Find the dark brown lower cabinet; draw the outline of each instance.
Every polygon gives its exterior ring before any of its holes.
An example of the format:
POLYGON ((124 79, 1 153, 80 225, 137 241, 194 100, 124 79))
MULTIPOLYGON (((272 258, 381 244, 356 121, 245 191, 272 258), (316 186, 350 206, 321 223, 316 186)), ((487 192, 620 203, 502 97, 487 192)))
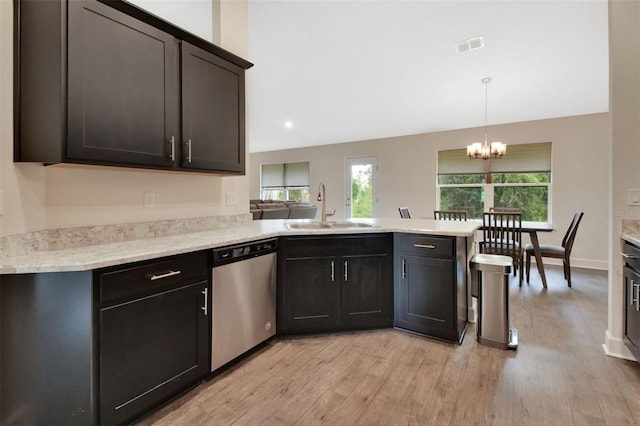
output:
POLYGON ((281 238, 279 246, 277 325, 279 333, 299 333, 387 327, 392 325, 392 238, 391 234, 367 235, 302 236, 281 238))
POLYGON ((624 296, 625 304, 624 311, 625 315, 624 330, 624 341, 626 346, 632 353, 636 359, 640 359, 640 303, 638 299, 640 298, 640 273, 626 266, 623 273, 624 279, 624 296))
POLYGON ((179 392, 191 386, 209 371, 209 343, 208 290, 209 286, 207 253, 199 252, 122 267, 117 267, 96 272, 96 280, 100 288, 99 331, 99 395, 101 424, 120 424, 129 422, 179 392))
POLYGON ((93 271, 6 275, 0 277, 1 398, 0 424, 108 425, 130 423, 184 390, 194 385, 210 371, 209 273, 207 252, 188 254, 93 271))
POLYGON ((139 416, 150 408, 192 385, 207 372, 208 341, 207 336, 208 326, 205 315, 199 312, 204 305, 203 298, 206 282, 167 291, 100 311, 100 418, 102 424, 121 424, 139 416))
POLYGON ((436 237, 411 234, 395 234, 394 246, 395 266, 394 289, 394 326, 428 336, 455 342, 461 342, 466 328, 467 319, 466 262, 466 239, 461 237, 436 237))

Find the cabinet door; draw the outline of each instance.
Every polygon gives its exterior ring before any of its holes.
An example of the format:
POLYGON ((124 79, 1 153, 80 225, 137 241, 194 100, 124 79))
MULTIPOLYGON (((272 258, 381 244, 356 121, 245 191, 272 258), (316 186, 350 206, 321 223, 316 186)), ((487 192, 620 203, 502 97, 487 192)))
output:
POLYGON ((101 309, 99 314, 100 340, 100 371, 99 390, 101 424, 120 424, 131 420, 194 382, 209 371, 208 342, 208 320, 204 310, 207 284, 200 283, 171 290, 101 309))
POLYGON ((640 358, 640 300, 640 275, 630 268, 625 267, 623 272, 624 276, 624 296, 625 304, 624 310, 625 314, 624 335, 624 340, 626 345, 636 358, 640 358))
POLYGON ((284 299, 285 315, 283 329, 290 331, 322 331, 336 329, 339 318, 338 300, 339 288, 339 276, 338 265, 335 257, 315 257, 313 258, 290 258, 286 260, 283 279, 284 285, 284 299))
POLYGON ((389 261, 389 255, 381 254, 377 255, 353 255, 340 257, 342 278, 341 287, 341 326, 348 328, 382 327, 391 325, 392 280, 389 274, 390 268, 389 261))
POLYGON ((182 89, 183 151, 182 166, 188 168, 245 173, 244 101, 244 73, 241 68, 188 43, 182 42, 182 89))
POLYGON ((179 54, 178 43, 174 37, 99 2, 78 0, 68 2, 68 135, 67 158, 80 162, 138 166, 149 165, 171 167, 174 163, 171 157, 177 147, 179 132, 179 54))
POLYGON ((396 287, 396 310, 394 320, 395 325, 410 330, 449 340, 457 340, 455 308, 453 260, 408 255, 404 253, 400 255, 399 276, 396 287))

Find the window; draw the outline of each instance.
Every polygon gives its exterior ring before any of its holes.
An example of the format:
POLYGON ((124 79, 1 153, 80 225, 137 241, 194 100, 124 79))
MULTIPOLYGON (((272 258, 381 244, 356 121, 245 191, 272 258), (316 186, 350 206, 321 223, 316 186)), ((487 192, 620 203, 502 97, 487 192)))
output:
POLYGON ((293 163, 262 165, 261 176, 261 198, 265 200, 292 200, 302 202, 309 202, 309 162, 298 162, 293 163))
POLYGON ((550 223, 551 161, 551 142, 519 145, 510 145, 506 154, 502 159, 482 160, 468 160, 465 149, 438 151, 438 210, 463 209, 467 211, 468 217, 480 219, 483 211, 487 211, 492 207, 504 207, 519 208, 522 213, 522 221, 550 223))

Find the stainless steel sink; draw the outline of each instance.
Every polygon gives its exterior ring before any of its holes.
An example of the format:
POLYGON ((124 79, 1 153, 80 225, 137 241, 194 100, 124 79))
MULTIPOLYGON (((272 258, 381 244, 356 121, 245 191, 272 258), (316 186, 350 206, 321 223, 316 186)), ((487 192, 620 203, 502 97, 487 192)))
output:
POLYGON ((314 222, 310 222, 308 223, 287 223, 286 226, 290 229, 316 229, 329 228, 329 224, 327 223, 314 222))
POLYGON ((374 228, 377 226, 372 224, 359 222, 308 222, 304 223, 286 223, 286 226, 290 229, 326 229, 335 228, 339 229, 362 228, 374 228))
POLYGON ((357 222, 328 222, 329 226, 333 228, 374 228, 377 226, 369 223, 357 222))

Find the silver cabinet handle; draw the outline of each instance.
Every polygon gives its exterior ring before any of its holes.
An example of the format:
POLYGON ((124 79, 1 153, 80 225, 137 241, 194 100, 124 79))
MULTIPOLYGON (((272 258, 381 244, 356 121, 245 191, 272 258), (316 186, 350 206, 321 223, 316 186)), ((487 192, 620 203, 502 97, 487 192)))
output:
POLYGON ((156 281, 154 280, 162 279, 174 276, 181 274, 181 271, 177 270, 179 271, 170 271, 167 273, 159 275, 152 275, 150 278, 151 281, 156 281))
POLYGON ((171 150, 170 159, 171 161, 175 161, 175 138, 173 135, 169 141, 169 142, 171 145, 171 150))
POLYGON ((628 259, 636 259, 640 258, 640 256, 636 255, 633 255, 625 253, 621 253, 622 257, 628 259))
POLYGON ((402 273, 402 279, 405 279, 406 277, 406 261, 403 257, 402 262, 402 269, 401 267, 402 273))
POLYGON ((204 311, 204 315, 207 316, 208 314, 208 289, 206 288, 200 293, 204 295, 204 306, 200 308, 204 311))
POLYGON ((436 247, 435 245, 425 244, 414 244, 414 247, 420 248, 435 249, 436 247))
POLYGON ((335 263, 332 259, 331 264, 331 282, 334 282, 335 280, 335 263))
POLYGON ((345 260, 344 263, 344 280, 345 282, 348 281, 348 261, 345 260))
POLYGON ((187 143, 188 153, 187 159, 188 163, 191 163, 192 161, 192 148, 191 139, 188 139, 187 143))
POLYGON ((636 311, 640 311, 640 284, 636 284, 633 280, 631 280, 632 290, 632 304, 635 303, 635 305, 636 311))

